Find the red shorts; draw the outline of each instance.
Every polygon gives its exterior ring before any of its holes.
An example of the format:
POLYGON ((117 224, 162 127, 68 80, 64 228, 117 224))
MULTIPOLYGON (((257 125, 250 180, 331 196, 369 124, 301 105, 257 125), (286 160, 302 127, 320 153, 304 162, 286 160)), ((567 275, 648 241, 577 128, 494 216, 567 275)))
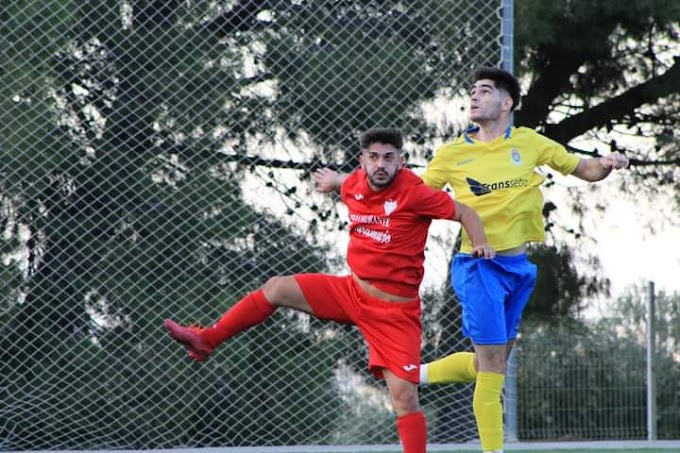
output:
POLYGON ((414 383, 419 383, 420 352, 422 332, 420 298, 407 302, 390 302, 369 296, 362 290, 351 276, 337 276, 325 274, 299 274, 294 277, 317 318, 356 325, 362 333, 369 349, 368 369, 378 378, 383 378, 382 368, 388 369, 397 376, 414 383))

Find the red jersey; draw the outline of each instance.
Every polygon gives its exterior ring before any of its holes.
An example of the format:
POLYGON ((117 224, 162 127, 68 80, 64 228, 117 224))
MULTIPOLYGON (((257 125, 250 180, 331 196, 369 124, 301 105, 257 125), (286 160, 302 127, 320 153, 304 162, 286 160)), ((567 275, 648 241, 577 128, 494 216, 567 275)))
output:
POLYGON ((424 251, 431 219, 452 219, 455 212, 455 205, 451 197, 445 192, 432 189, 425 185, 421 178, 408 169, 401 169, 389 186, 380 191, 373 191, 368 184, 366 174, 363 170, 355 171, 346 178, 340 190, 341 198, 348 208, 350 221, 350 238, 347 255, 347 261, 350 268, 358 277, 369 282, 378 289, 394 295, 410 298, 416 297, 424 275, 424 251))

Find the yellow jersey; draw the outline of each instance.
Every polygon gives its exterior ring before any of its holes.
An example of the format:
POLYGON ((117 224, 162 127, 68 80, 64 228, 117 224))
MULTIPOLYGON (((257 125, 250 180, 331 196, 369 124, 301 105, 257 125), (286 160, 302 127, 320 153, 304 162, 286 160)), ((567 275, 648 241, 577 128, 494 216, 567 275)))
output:
MULTIPOLYGON (((480 142, 471 137, 480 128, 472 128, 456 139, 439 147, 422 177, 425 183, 432 188, 441 189, 447 184, 452 188, 456 200, 475 209, 483 222, 489 245, 499 251, 507 250, 529 242, 544 241, 545 231, 542 214, 543 198, 540 187, 546 178, 534 170, 540 166, 546 165, 564 175, 571 174, 579 164, 579 157, 569 153, 563 146, 529 128, 521 127, 509 127, 503 135, 490 142, 480 142)), ((469 236, 463 231, 461 252, 468 253, 473 249, 469 236)))

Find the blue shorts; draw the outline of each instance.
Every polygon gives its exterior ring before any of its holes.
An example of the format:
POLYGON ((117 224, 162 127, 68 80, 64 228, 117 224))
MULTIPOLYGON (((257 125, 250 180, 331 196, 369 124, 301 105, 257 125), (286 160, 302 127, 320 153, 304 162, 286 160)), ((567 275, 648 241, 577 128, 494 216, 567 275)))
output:
POLYGON ((526 254, 514 256, 497 256, 493 259, 474 258, 467 254, 458 253, 454 257, 451 264, 451 274, 452 286, 462 306, 463 334, 471 339, 474 344, 483 345, 496 345, 505 344, 516 338, 521 316, 535 286, 537 269, 536 265, 528 261, 526 254))

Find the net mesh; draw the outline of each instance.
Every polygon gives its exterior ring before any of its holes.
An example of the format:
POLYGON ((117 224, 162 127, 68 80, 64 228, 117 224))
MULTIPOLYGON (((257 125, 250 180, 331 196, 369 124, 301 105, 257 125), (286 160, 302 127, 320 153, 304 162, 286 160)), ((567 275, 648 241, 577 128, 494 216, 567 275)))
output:
MULTIPOLYGON (((357 166, 358 134, 371 126, 393 126, 405 131, 409 165, 418 173, 439 143, 455 137, 468 122, 463 99, 474 66, 499 64, 502 47, 500 1, 190 0, 15 0, 0 7, 0 226, 0 450, 160 449, 186 447, 357 445, 398 444, 393 416, 383 383, 366 373, 366 347, 355 328, 323 322, 283 309, 262 325, 230 340, 205 364, 193 363, 161 329, 163 319, 210 324, 245 294, 273 276, 304 272, 345 272, 346 214, 337 197, 317 194, 310 185, 310 172, 325 165, 347 172, 357 166)), ((644 436, 644 354, 635 335, 624 335, 614 320, 587 333, 547 328, 527 328, 518 350, 517 390, 506 394, 506 402, 517 409, 520 440, 640 438, 644 436)), ((423 360, 469 348, 460 331, 460 310, 446 281, 458 228, 454 223, 434 222, 428 241, 423 289, 423 360)), ((440 444, 477 439, 469 386, 424 387, 421 392, 431 443, 440 444)), ((659 438, 678 437, 677 383, 659 374, 659 438)), ((677 369, 677 360, 660 360, 659 369, 677 369)))
MULTIPOLYGON (((163 318, 210 324, 234 302, 272 276, 304 272, 343 272, 346 223, 337 199, 312 192, 308 174, 321 165, 348 171, 357 165, 358 134, 370 126, 394 126, 406 132, 410 164, 417 170, 439 142, 452 138, 465 124, 458 95, 466 90, 469 71, 477 65, 500 63, 500 3, 496 1, 241 1, 18 0, 2 6, 2 114, 2 268, 0 428, 3 449, 109 449, 220 446, 397 443, 394 420, 383 384, 366 374, 366 349, 357 330, 282 311, 263 325, 233 339, 206 364, 193 364, 161 329, 163 318)), ((434 227, 425 287, 425 359, 461 348, 458 316, 445 282, 456 226, 441 225, 434 227)), ((423 395, 434 442, 476 438, 467 389, 427 392, 423 395)))

